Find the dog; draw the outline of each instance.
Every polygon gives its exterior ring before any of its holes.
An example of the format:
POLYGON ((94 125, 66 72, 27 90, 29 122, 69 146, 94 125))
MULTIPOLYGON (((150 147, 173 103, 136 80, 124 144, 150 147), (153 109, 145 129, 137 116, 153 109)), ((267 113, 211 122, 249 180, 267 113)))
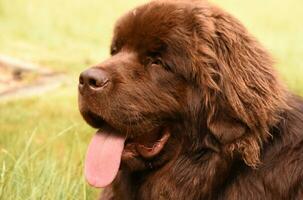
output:
POLYGON ((101 196, 101 200, 154 200, 257 199, 303 199, 303 102, 301 98, 291 93, 282 83, 273 67, 274 64, 270 55, 239 21, 221 9, 204 0, 156 0, 132 10, 120 18, 115 27, 111 48, 111 57, 81 73, 79 80, 79 109, 86 122, 98 130, 88 147, 85 164, 85 176, 90 185, 100 188, 105 188, 101 196))

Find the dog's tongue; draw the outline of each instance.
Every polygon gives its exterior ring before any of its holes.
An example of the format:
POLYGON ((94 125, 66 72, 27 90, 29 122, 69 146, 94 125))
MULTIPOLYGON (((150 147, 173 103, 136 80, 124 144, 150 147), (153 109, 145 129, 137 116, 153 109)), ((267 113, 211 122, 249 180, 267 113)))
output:
POLYGON ((89 184, 95 187, 104 187, 110 184, 115 178, 118 172, 120 164, 122 152, 124 147, 125 137, 117 136, 117 134, 113 134, 112 130, 108 130, 104 131, 99 130, 94 136, 91 141, 88 148, 86 156, 85 167, 85 176, 89 184))

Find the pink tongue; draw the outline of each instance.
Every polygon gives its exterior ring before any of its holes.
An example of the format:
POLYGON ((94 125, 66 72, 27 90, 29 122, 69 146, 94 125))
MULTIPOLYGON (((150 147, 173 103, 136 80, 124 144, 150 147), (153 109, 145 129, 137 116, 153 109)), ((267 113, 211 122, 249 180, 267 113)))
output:
POLYGON ((93 186, 98 188, 107 186, 114 180, 118 172, 120 164, 122 152, 124 147, 125 137, 118 136, 109 132, 102 132, 99 130, 94 136, 91 141, 88 148, 86 156, 85 167, 85 176, 89 184, 93 186))

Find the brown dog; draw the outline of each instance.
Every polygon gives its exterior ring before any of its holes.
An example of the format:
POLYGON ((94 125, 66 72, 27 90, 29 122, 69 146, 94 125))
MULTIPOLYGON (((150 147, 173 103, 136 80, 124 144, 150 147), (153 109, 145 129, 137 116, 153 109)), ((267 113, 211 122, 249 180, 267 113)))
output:
POLYGON ((85 166, 85 175, 90 184, 97 187, 106 187, 102 199, 111 200, 184 200, 215 199, 303 199, 303 101, 286 90, 277 78, 270 55, 262 47, 235 18, 218 8, 204 1, 188 0, 158 0, 134 9, 119 20, 116 26, 109 59, 81 73, 79 87, 79 106, 84 119, 91 125, 99 129, 89 146, 85 166))

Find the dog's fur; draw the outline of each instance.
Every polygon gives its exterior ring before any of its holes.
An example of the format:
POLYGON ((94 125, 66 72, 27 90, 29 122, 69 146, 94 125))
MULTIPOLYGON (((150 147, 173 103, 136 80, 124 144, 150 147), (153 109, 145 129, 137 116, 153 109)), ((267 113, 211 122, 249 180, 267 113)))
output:
POLYGON ((92 121, 85 113, 84 104, 97 115, 101 115, 107 121, 116 128, 128 134, 140 135, 150 133, 157 127, 164 125, 169 128, 172 135, 161 154, 152 160, 142 162, 148 162, 150 167, 141 166, 138 159, 123 161, 119 175, 111 186, 104 191, 101 199, 112 200, 188 200, 211 199, 303 199, 303 101, 289 92, 279 80, 273 67, 273 61, 268 53, 247 31, 240 22, 230 15, 205 1, 187 0, 158 0, 134 9, 121 18, 116 25, 112 46, 112 57, 96 66, 106 70, 112 76, 112 84, 107 95, 100 97, 87 97, 82 103, 82 112, 88 121, 92 121))

